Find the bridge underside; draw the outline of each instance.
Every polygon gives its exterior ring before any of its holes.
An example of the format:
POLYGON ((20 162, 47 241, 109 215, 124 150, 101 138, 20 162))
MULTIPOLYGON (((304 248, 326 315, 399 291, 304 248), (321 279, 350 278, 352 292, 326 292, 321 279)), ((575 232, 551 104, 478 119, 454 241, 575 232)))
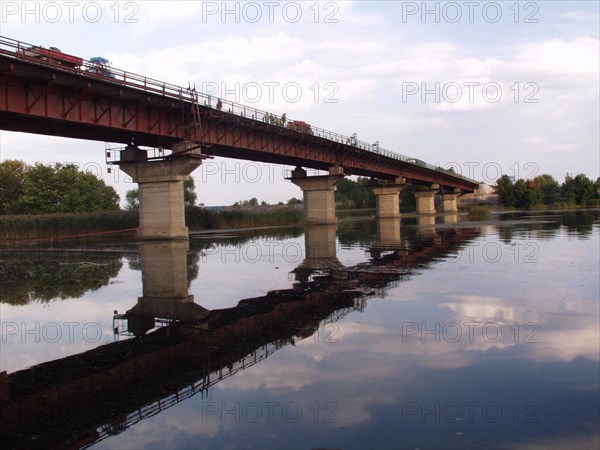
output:
MULTIPOLYGON (((419 213, 434 213, 433 195, 437 192, 472 192, 478 185, 455 174, 373 149, 370 145, 309 126, 301 131, 284 127, 285 123, 266 121, 264 112, 238 105, 239 111, 232 112, 210 107, 211 101, 183 88, 123 73, 121 80, 97 78, 81 68, 71 69, 48 65, 0 52, 0 129, 12 131, 124 144, 129 150, 122 152, 118 165, 140 185, 140 239, 188 239, 183 203, 183 181, 206 157, 217 156, 259 162, 297 166, 291 180, 303 190, 306 222, 310 224, 335 224, 334 186, 346 175, 357 175, 412 184, 418 189, 419 213), (159 161, 149 160, 140 146, 174 150, 173 154, 159 161), (307 177, 302 167, 328 171, 329 176, 307 177), (179 149, 186 147, 195 154, 188 154, 179 149)), ((390 186, 378 188, 378 216, 399 217, 399 189, 390 186)), ((448 197, 444 204, 446 209, 454 210, 453 199, 448 197)))

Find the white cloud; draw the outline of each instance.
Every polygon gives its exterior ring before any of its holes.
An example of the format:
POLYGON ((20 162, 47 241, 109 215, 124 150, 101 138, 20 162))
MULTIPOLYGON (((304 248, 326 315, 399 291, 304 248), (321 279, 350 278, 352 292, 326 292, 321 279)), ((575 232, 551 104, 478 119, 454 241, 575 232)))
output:
POLYGON ((554 39, 530 42, 517 46, 515 50, 515 62, 509 66, 510 70, 517 70, 519 74, 527 71, 531 76, 547 74, 561 75, 598 74, 600 67, 600 40, 591 38, 583 37, 568 41, 559 38, 554 39))
POLYGON ((583 12, 579 11, 571 11, 566 13, 561 14, 560 17, 570 19, 577 21, 592 22, 596 22, 596 23, 600 21, 600 14, 596 13, 583 12))

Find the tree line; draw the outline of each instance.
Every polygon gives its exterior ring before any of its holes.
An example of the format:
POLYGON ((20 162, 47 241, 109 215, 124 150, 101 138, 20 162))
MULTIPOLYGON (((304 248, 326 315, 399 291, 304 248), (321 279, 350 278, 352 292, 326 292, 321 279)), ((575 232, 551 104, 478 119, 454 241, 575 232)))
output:
POLYGON ((16 160, 7 160, 0 163, 0 215, 16 214, 77 213, 119 209, 119 196, 115 190, 91 173, 80 171, 75 164, 65 164, 47 165, 39 163, 29 165, 22 161, 16 160))
MULTIPOLYGON (((80 171, 75 164, 64 164, 48 165, 37 163, 31 166, 20 160, 7 160, 0 163, 0 215, 24 214, 76 213, 109 210, 119 210, 119 197, 115 190, 91 173, 80 171)), ((594 182, 585 175, 567 176, 561 185, 550 175, 544 174, 527 181, 522 179, 514 182, 505 174, 497 182, 498 192, 502 206, 528 209, 550 205, 567 207, 572 206, 600 206, 600 177, 594 182)), ((337 186, 335 197, 340 208, 375 208, 375 197, 368 185, 368 178, 359 178, 355 181, 345 178, 337 186)), ((184 199, 186 207, 194 207, 197 199, 194 180, 190 177, 184 184, 184 199)), ((126 193, 127 209, 134 210, 139 206, 139 193, 136 188, 126 193)), ((402 210, 409 211, 414 209, 414 196, 405 189, 401 194, 402 210)), ((259 206, 258 200, 254 198, 248 201, 237 202, 237 206, 259 206)), ((287 205, 293 205, 302 201, 294 198, 287 201, 287 205)))
POLYGON ((562 206, 566 207, 575 206, 596 206, 600 204, 600 177, 594 182, 582 173, 574 177, 567 175, 563 183, 559 184, 551 175, 544 174, 538 176, 531 180, 527 181, 520 179, 514 183, 506 174, 497 180, 497 188, 501 204, 506 207, 513 207, 521 209, 529 209, 544 206, 562 206))

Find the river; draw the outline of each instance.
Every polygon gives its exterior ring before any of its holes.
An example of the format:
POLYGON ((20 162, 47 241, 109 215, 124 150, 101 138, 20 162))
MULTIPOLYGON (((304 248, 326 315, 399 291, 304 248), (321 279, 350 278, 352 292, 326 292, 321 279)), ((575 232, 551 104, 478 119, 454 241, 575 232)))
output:
POLYGON ((3 249, 0 253, 0 311, 1 327, 0 378, 0 435, 4 448, 330 448, 506 448, 598 448, 600 433, 599 307, 600 287, 600 210, 589 211, 503 214, 490 223, 467 223, 439 216, 436 224, 415 220, 353 220, 333 226, 194 234, 188 242, 88 243, 50 248, 3 249))

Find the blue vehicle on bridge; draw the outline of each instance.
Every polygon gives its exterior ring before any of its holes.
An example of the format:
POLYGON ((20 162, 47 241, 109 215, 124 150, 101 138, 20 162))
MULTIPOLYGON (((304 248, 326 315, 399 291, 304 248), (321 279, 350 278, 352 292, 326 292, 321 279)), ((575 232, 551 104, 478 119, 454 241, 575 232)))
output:
POLYGON ((88 68, 88 72, 94 74, 114 79, 116 78, 115 73, 111 71, 110 62, 106 58, 100 57, 91 57, 90 60, 90 65, 88 68))

